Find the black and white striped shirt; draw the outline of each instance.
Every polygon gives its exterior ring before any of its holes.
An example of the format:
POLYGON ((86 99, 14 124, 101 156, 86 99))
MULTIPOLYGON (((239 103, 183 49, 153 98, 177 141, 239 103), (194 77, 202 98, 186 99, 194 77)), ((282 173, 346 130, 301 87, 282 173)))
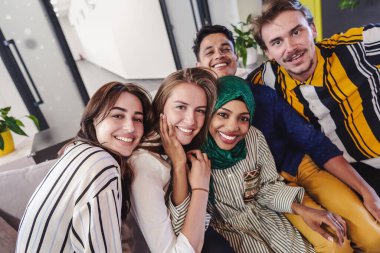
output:
POLYGON ((16 252, 121 252, 120 222, 122 197, 120 168, 115 159, 107 152, 100 148, 91 146, 83 142, 79 142, 67 149, 65 153, 50 170, 30 199, 19 228, 16 252))
POLYGON ((282 181, 276 170, 274 161, 266 142, 261 132, 253 127, 251 127, 246 137, 247 157, 233 166, 224 170, 212 169, 212 174, 215 197, 215 205, 209 203, 209 210, 212 216, 211 225, 230 242, 231 246, 239 253, 257 252, 264 253, 268 252, 289 253, 314 252, 312 247, 290 223, 281 212, 291 212, 291 206, 294 201, 301 202, 304 194, 303 188, 286 186, 282 181))

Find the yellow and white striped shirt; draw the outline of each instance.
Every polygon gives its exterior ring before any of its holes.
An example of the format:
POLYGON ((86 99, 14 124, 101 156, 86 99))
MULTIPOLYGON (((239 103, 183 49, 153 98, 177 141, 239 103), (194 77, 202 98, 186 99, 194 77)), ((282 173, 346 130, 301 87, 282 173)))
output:
POLYGON ((248 76, 248 80, 254 84, 264 84, 273 88, 301 115, 311 122, 314 126, 322 130, 325 134, 338 148, 344 152, 344 157, 350 162, 360 161, 380 169, 380 41, 380 24, 357 28, 353 28, 344 33, 335 35, 316 44, 317 65, 313 75, 303 82, 293 79, 285 69, 275 62, 266 62, 248 76))

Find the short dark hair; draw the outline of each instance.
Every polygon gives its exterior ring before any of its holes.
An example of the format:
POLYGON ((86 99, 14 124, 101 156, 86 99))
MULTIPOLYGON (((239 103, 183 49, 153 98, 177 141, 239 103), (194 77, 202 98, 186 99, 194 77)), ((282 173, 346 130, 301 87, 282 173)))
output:
POLYGON ((285 11, 298 11, 302 13, 310 26, 314 22, 313 17, 309 9, 303 5, 297 0, 266 0, 263 5, 263 10, 261 16, 256 17, 252 21, 252 32, 256 41, 263 50, 266 50, 267 48, 262 38, 262 27, 267 24, 274 20, 280 14, 285 11))
POLYGON ((233 46, 234 47, 235 47, 235 43, 233 35, 233 33, 228 29, 224 26, 220 25, 208 25, 204 26, 197 32, 196 37, 194 40, 194 43, 192 48, 195 55, 197 59, 197 61, 199 61, 199 57, 200 47, 201 43, 205 37, 211 34, 220 33, 224 34, 228 39, 228 40, 232 42, 233 46))

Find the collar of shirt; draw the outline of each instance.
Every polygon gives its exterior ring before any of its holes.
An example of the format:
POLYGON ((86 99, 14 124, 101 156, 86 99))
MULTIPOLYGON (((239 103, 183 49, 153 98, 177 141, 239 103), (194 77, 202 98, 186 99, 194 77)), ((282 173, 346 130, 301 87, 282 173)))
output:
POLYGON ((293 78, 285 69, 284 67, 280 66, 279 67, 278 72, 277 79, 281 78, 285 79, 279 82, 286 83, 286 90, 290 91, 296 88, 297 86, 302 85, 307 85, 305 84, 312 85, 318 87, 322 87, 323 85, 323 70, 325 62, 325 60, 322 56, 319 48, 316 46, 317 61, 317 65, 314 72, 307 80, 302 82, 293 78))

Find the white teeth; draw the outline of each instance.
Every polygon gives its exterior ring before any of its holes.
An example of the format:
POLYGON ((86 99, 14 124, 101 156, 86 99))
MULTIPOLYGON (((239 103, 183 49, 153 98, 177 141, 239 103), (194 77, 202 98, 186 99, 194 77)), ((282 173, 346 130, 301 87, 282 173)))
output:
POLYGON ((225 134, 221 132, 219 132, 222 137, 229 140, 232 140, 236 139, 237 136, 230 136, 225 134))
POLYGON ((228 65, 225 63, 220 63, 215 65, 214 64, 214 68, 223 67, 228 65))
POLYGON ((191 129, 181 128, 183 127, 178 127, 179 130, 184 132, 186 133, 190 133, 193 131, 191 129))
POLYGON ((131 142, 134 140, 131 138, 129 138, 117 136, 116 139, 126 142, 131 142))

